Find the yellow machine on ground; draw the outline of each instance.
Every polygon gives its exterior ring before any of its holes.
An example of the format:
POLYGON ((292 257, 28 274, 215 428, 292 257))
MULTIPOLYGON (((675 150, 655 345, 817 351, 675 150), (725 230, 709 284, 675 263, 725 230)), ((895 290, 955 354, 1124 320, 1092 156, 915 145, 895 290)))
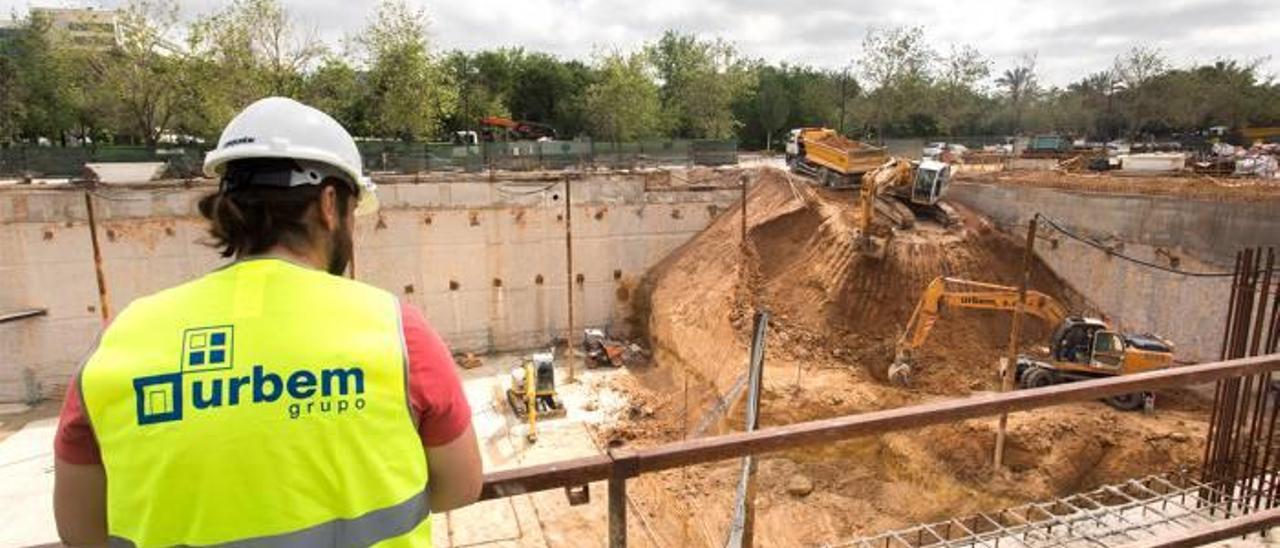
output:
POLYGON ((507 390, 507 400, 513 412, 518 418, 527 419, 529 428, 526 436, 531 443, 537 440, 536 422, 540 416, 545 419, 565 416, 566 409, 556 393, 554 373, 554 355, 549 352, 532 354, 522 359, 521 365, 512 369, 510 385, 507 390))
MULTIPOLYGON (((1049 345, 1050 355, 1044 359, 1019 355, 1014 377, 1020 387, 1035 388, 1063 382, 1144 372, 1169 367, 1173 360, 1173 344, 1155 335, 1120 334, 1114 331, 1103 320, 1069 315, 1062 304, 1044 293, 1028 289, 1024 312, 1055 327, 1049 345)), ((890 380, 904 384, 910 375, 915 352, 924 345, 932 328, 946 307, 1014 311, 1018 302, 1018 289, 1011 287, 939 276, 926 289, 897 345, 895 360, 889 371, 890 380)), ((1106 402, 1120 409, 1135 409, 1143 405, 1145 394, 1136 393, 1108 398, 1106 402)))
POLYGON ((856 185, 859 177, 883 164, 889 158, 885 148, 843 138, 834 130, 827 128, 798 128, 791 130, 786 147, 787 164, 793 171, 816 177, 823 185, 831 187, 856 185))
POLYGON ((914 162, 894 157, 862 176, 860 190, 859 251, 868 255, 881 255, 885 245, 873 241, 870 234, 874 213, 878 211, 900 228, 909 228, 913 225, 917 214, 933 219, 945 226, 949 226, 958 222, 958 217, 953 208, 940 200, 951 177, 951 166, 944 162, 929 160, 914 162), (883 195, 894 199, 880 199, 883 195))

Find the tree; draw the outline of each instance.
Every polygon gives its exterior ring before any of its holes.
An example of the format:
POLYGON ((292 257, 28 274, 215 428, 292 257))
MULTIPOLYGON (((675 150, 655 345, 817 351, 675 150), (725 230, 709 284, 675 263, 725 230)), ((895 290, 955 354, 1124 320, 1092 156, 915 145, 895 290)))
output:
POLYGON ((357 42, 364 48, 367 61, 370 93, 368 114, 372 131, 376 134, 410 140, 429 138, 439 131, 444 118, 455 111, 458 99, 457 92, 448 80, 448 75, 432 55, 426 37, 428 22, 424 9, 410 9, 403 0, 384 0, 357 42))
POLYGON ((886 29, 873 28, 868 30, 862 43, 862 56, 857 63, 869 88, 868 117, 873 120, 878 135, 884 135, 887 121, 905 120, 914 114, 919 121, 921 116, 933 111, 930 96, 930 89, 933 83, 932 66, 937 56, 935 51, 927 45, 923 27, 893 27, 886 29))
POLYGON ((643 53, 625 54, 614 52, 600 57, 597 62, 598 79, 585 90, 584 105, 587 125, 593 136, 617 142, 627 141, 655 136, 658 131, 661 106, 658 87, 647 73, 648 62, 643 53))
POLYGON ((1159 99, 1152 85, 1156 78, 1166 72, 1167 64, 1160 49, 1140 45, 1132 48, 1124 54, 1116 57, 1113 70, 1124 89, 1121 96, 1129 126, 1129 134, 1134 134, 1141 130, 1154 118, 1159 107, 1159 99))
POLYGON ((759 122, 765 136, 765 144, 766 150, 772 150, 772 136, 778 131, 783 128, 790 114, 791 100, 786 88, 783 78, 776 70, 767 68, 759 73, 757 94, 759 122))
POLYGON ((369 94, 366 84, 356 69, 346 62, 345 58, 331 55, 323 59, 315 70, 306 75, 301 98, 305 102, 331 115, 347 129, 356 134, 369 134, 369 128, 367 117, 369 94))
POLYGON ((1036 54, 1026 54, 1021 59, 1018 65, 1004 71, 1002 75, 996 79, 997 85, 1005 88, 1013 114, 1013 130, 1019 134, 1022 130, 1022 119, 1026 103, 1035 96, 1038 89, 1038 83, 1035 69, 1036 63, 1036 54))
POLYGON ((36 140, 42 137, 65 142, 66 133, 75 126, 71 89, 66 84, 73 72, 64 55, 50 37, 51 22, 42 17, 30 16, 18 28, 16 34, 6 46, 6 64, 15 76, 14 80, 3 85, 11 90, 10 101, 6 109, 18 116, 8 123, 19 139, 36 140))
POLYGON ((733 112, 733 100, 749 87, 751 74, 745 61, 741 59, 733 45, 721 39, 701 40, 694 36, 669 30, 656 42, 645 47, 646 57, 654 68, 661 86, 659 95, 662 107, 663 122, 671 136, 692 138, 727 138, 733 135, 738 125, 733 112))
POLYGON ((991 62, 975 48, 968 45, 952 45, 949 54, 940 58, 941 72, 939 82, 941 98, 938 110, 945 133, 953 133, 963 126, 968 133, 976 129, 980 108, 982 90, 978 89, 978 84, 990 74, 991 62))
POLYGON ((308 27, 299 21, 277 0, 234 0, 226 7, 196 20, 189 28, 187 47, 190 53, 187 64, 190 77, 200 85, 193 93, 199 106, 191 116, 188 125, 192 131, 212 137, 242 108, 252 102, 267 96, 301 97, 307 72, 328 50, 319 40, 313 27, 308 27))
POLYGON ((115 114, 119 120, 118 129, 138 138, 149 146, 155 146, 161 137, 173 127, 180 113, 193 103, 195 83, 191 80, 181 55, 161 54, 161 49, 171 47, 170 37, 179 22, 178 4, 171 0, 132 0, 119 15, 118 22, 120 37, 119 47, 103 61, 101 68, 102 80, 100 84, 117 106, 115 114))

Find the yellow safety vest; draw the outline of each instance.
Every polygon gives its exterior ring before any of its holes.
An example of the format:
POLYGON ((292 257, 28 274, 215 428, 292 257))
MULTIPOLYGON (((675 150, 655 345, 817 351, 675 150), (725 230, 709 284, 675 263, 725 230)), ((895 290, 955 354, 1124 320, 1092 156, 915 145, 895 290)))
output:
POLYGON ((113 321, 79 375, 84 405, 102 452, 107 479, 108 530, 112 544, 146 546, 176 545, 289 546, 431 546, 426 459, 408 403, 407 366, 397 298, 382 290, 276 259, 256 259, 239 262, 183 285, 135 301, 113 321))

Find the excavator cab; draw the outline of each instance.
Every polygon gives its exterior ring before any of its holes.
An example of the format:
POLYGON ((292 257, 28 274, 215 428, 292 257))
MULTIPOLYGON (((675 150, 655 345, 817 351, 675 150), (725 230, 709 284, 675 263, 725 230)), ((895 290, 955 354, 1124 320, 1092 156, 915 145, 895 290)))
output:
POLYGON ((1091 358, 1091 365, 1102 368, 1119 369, 1123 364, 1125 353, 1125 344, 1121 335, 1111 331, 1099 331, 1094 334, 1091 358))
POLYGON ((932 160, 922 160, 916 170, 911 195, 911 201, 916 204, 927 205, 935 205, 942 195, 951 175, 951 167, 948 163, 932 160))

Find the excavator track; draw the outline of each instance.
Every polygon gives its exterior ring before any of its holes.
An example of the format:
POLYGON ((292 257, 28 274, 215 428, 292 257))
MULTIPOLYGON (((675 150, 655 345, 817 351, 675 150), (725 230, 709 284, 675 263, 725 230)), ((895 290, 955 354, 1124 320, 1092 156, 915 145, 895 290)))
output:
POLYGON ((915 223, 915 212, 893 196, 879 195, 876 200, 875 209, 878 214, 892 221, 895 227, 902 229, 908 229, 913 227, 915 223))
POLYGON ((924 214, 938 223, 945 227, 950 227, 959 223, 960 219, 958 212, 949 204, 939 200, 938 202, 924 209, 924 214))

